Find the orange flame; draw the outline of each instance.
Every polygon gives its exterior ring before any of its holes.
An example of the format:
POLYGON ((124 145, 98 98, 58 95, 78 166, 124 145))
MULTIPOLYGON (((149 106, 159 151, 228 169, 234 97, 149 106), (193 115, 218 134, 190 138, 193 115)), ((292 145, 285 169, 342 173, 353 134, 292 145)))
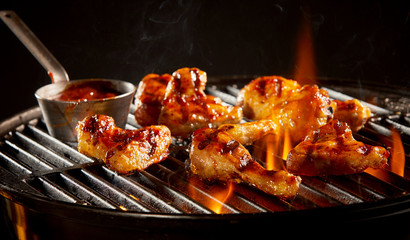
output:
POLYGON ((299 34, 297 50, 296 66, 295 73, 295 80, 299 82, 301 85, 308 84, 315 84, 316 74, 316 70, 314 58, 314 50, 312 36, 310 14, 308 10, 302 18, 301 26, 299 34))
POLYGON ((280 170, 285 169, 284 167, 283 160, 286 160, 288 154, 292 148, 292 144, 290 136, 289 131, 285 130, 283 134, 276 134, 274 135, 270 134, 265 137, 266 150, 265 167, 268 170, 280 170))
POLYGON ((215 198, 215 201, 210 201, 208 207, 209 208, 214 212, 218 214, 221 214, 222 207, 225 202, 229 199, 232 194, 234 188, 233 185, 232 181, 230 181, 225 185, 227 185, 225 188, 221 189, 220 190, 213 193, 212 194, 213 198, 215 198))
POLYGON ((214 212, 218 214, 224 213, 223 205, 228 201, 234 191, 234 183, 231 181, 229 181, 225 184, 215 184, 209 185, 205 184, 198 178, 194 176, 189 177, 188 192, 191 198, 199 202, 206 207, 214 212))
POLYGON ((278 135, 267 135, 265 139, 266 147, 266 157, 265 168, 268 170, 274 170, 276 166, 275 162, 275 146, 278 141, 278 135))
POLYGON ((387 171, 382 171, 384 170, 380 169, 369 168, 365 170, 365 172, 375 177, 384 181, 389 182, 390 178, 390 177, 387 171))
POLYGON ((400 135, 396 130, 392 129, 392 136, 391 157, 390 164, 391 170, 392 172, 403 177, 404 175, 405 157, 405 153, 400 135))
POLYGON ((289 131, 288 129, 285 129, 283 142, 282 159, 286 160, 288 155, 292 148, 292 143, 289 131))

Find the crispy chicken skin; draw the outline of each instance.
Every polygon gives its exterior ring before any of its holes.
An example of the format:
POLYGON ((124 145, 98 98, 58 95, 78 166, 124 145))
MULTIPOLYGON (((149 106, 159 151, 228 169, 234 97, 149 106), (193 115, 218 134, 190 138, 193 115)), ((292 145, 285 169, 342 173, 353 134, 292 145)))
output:
POLYGON ((85 118, 77 124, 76 129, 78 136, 78 151, 88 156, 103 160, 110 169, 123 174, 129 174, 135 171, 141 171, 153 164, 160 162, 166 159, 169 153, 168 148, 171 142, 171 137, 169 129, 165 126, 154 126, 146 127, 136 130, 127 130, 116 127, 114 121, 111 117, 104 115, 94 115, 85 118))
POLYGON ((305 85, 293 94, 283 102, 279 104, 272 110, 269 118, 276 122, 281 132, 288 131, 293 143, 298 143, 314 131, 318 129, 332 119, 333 115, 333 104, 325 90, 320 89, 315 85, 305 85))
POLYGON ((194 132, 189 152, 190 158, 186 163, 189 170, 194 174, 199 176, 200 178, 212 181, 214 180, 227 181, 232 180, 238 182, 245 182, 269 194, 285 198, 287 198, 295 196, 301 182, 301 178, 283 170, 277 171, 271 171, 267 170, 257 163, 245 147, 228 132, 236 127, 232 125, 225 125, 217 129, 205 128, 200 129, 194 132))
POLYGON ((294 144, 303 140, 306 136, 325 124, 332 119, 334 103, 330 99, 327 92, 319 88, 315 85, 306 85, 302 87, 295 81, 276 76, 264 76, 256 79, 252 81, 241 90, 237 99, 238 105, 243 107, 244 116, 254 120, 265 119, 270 119, 274 121, 278 128, 278 132, 288 131, 294 144))
POLYGON ((380 168, 385 165, 390 154, 385 148, 377 146, 371 146, 355 140, 349 127, 346 123, 337 120, 333 120, 312 134, 290 151, 286 162, 286 166, 289 171, 295 174, 313 176, 336 175, 353 174, 363 172, 367 167, 376 168, 380 168))
POLYGON ((277 126, 274 121, 270 120, 258 120, 260 121, 247 122, 240 124, 225 124, 220 126, 219 129, 225 131, 230 134, 233 139, 244 145, 250 145, 257 140, 268 134, 276 134, 277 130, 277 126))
POLYGON ((172 78, 172 76, 168 74, 159 75, 157 74, 148 74, 140 81, 135 97, 135 103, 136 109, 134 114, 137 122, 139 124, 142 126, 147 126, 154 125, 158 124, 158 120, 162 107, 161 103, 165 95, 165 91, 168 83, 172 78))
POLYGON ((237 100, 237 104, 243 108, 243 113, 245 117, 255 120, 266 119, 271 116, 271 111, 276 105, 281 103, 284 101, 298 89, 301 87, 296 81, 290 80, 282 77, 276 76, 263 76, 253 80, 242 89, 239 94, 237 100))
POLYGON ((334 119, 337 119, 348 124, 353 132, 356 132, 360 130, 371 116, 371 112, 369 108, 363 105, 359 100, 355 99, 345 101, 333 100, 336 104, 336 108, 334 114, 334 119))
POLYGON ((196 68, 183 68, 173 72, 173 77, 168 84, 162 104, 161 113, 159 117, 159 123, 168 126, 171 131, 172 135, 176 137, 187 138, 196 130, 205 127, 210 127, 215 128, 225 123, 237 123, 241 121, 242 117, 242 109, 239 107, 235 107, 222 105, 222 101, 218 98, 212 96, 206 95, 204 91, 207 78, 206 73, 196 68))

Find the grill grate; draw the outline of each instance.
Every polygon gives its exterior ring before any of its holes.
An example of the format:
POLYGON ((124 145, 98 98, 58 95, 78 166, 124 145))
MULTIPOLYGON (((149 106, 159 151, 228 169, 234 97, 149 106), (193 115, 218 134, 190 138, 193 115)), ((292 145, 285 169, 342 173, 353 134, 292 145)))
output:
MULTIPOLYGON (((211 203, 221 204, 220 213, 259 213, 276 212, 339 206, 398 198, 410 193, 409 153, 410 147, 409 114, 397 114, 370 104, 371 109, 379 114, 371 119, 365 128, 355 135, 356 139, 372 145, 385 145, 383 141, 391 142, 391 126, 400 132, 406 154, 406 163, 403 177, 382 169, 383 177, 376 177, 366 173, 342 176, 316 177, 302 177, 302 184, 296 197, 291 200, 283 200, 269 195, 243 184, 236 185, 233 193, 224 204, 214 196, 214 192, 228 187, 221 184, 208 185, 185 173, 184 161, 189 157, 185 146, 175 143, 171 145, 171 154, 168 159, 161 163, 150 167, 145 171, 128 176, 119 175, 106 167, 102 162, 85 156, 79 153, 74 145, 61 142, 48 135, 44 124, 40 119, 35 117, 29 122, 13 129, 4 136, 0 144, 0 183, 28 194, 52 200, 101 208, 144 213, 192 214, 213 214, 211 203)), ((226 87, 213 87, 206 89, 210 94, 220 97, 228 104, 234 104, 238 89, 232 86, 226 87)), ((126 127, 130 129, 139 128, 131 113, 126 127)), ((332 98, 343 98, 347 96, 329 89, 332 98)))

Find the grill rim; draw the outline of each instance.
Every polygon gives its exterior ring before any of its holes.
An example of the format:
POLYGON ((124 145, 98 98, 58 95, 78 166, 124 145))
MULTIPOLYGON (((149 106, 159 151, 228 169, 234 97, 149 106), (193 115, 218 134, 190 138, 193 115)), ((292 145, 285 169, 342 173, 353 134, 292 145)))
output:
MULTIPOLYGON (((251 220, 261 220, 265 219, 271 221, 290 219, 297 217, 301 219, 307 218, 311 218, 314 213, 315 218, 325 220, 329 217, 343 223, 351 223, 364 221, 381 219, 391 216, 397 216, 410 213, 410 193, 397 197, 388 198, 374 201, 327 207, 321 207, 309 209, 300 209, 296 210, 259 213, 243 213, 239 214, 233 213, 228 214, 184 213, 164 213, 148 212, 146 213, 132 210, 124 211, 120 211, 116 209, 106 209, 101 207, 81 205, 47 198, 37 194, 31 194, 19 191, 12 186, 6 184, 0 183, 0 192, 2 197, 29 208, 33 210, 89 224, 92 218, 91 224, 96 225, 95 216, 110 216, 111 222, 116 226, 122 228, 135 228, 138 224, 134 222, 127 222, 131 219, 136 220, 164 221, 167 222, 166 230, 173 227, 187 227, 181 222, 192 222, 193 227, 199 227, 204 221, 211 223, 217 221, 222 224, 247 222, 251 220), (80 218, 77 216, 88 216, 91 218, 80 218)), ((8 126, 8 129, 0 129, 1 131, 6 133, 39 117, 39 107, 33 107, 14 116, 0 123, 0 126, 8 126)), ((107 221, 107 218, 102 218, 102 221, 107 221)), ((154 224, 157 228, 159 224, 154 224)))
MULTIPOLYGON (((116 209, 101 208, 96 206, 82 205, 56 200, 51 200, 41 196, 20 192, 3 184, 0 184, 2 197, 35 211, 44 214, 48 214, 67 219, 93 225, 104 224, 108 222, 116 227, 127 229, 132 229, 139 225, 138 223, 130 220, 150 221, 163 221, 167 223, 164 229, 179 227, 187 227, 182 223, 188 223, 196 227, 201 227, 201 223, 215 224, 215 220, 219 224, 237 224, 255 220, 280 221, 280 222, 297 218, 300 222, 311 218, 318 219, 315 224, 321 223, 326 224, 330 218, 333 223, 356 223, 381 220, 392 216, 397 217, 410 214, 410 194, 406 194, 402 196, 394 198, 382 199, 377 201, 357 203, 336 206, 273 212, 249 213, 208 214, 204 213, 185 213, 181 214, 169 213, 141 212, 131 210, 127 211, 120 211, 116 209), (100 218, 95 216, 109 216, 100 218)), ((155 228, 163 225, 158 222, 155 225, 149 224, 147 226, 155 228)))

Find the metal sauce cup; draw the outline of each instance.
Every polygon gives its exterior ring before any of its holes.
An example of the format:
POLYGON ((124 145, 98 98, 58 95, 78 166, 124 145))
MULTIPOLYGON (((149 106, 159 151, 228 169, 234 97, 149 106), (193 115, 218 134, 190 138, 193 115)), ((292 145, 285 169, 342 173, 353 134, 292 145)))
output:
POLYGON ((126 124, 132 101, 136 91, 135 85, 131 83, 119 80, 97 79, 83 79, 70 82, 68 75, 64 68, 24 23, 14 11, 0 11, 0 17, 12 31, 16 36, 28 49, 32 54, 48 72, 49 76, 51 77, 52 83, 38 89, 35 94, 48 130, 51 135, 63 141, 72 142, 77 141, 75 128, 78 122, 88 116, 94 114, 101 114, 108 115, 114 118, 117 126, 124 128, 126 124), (77 101, 66 101, 56 100, 55 97, 65 90, 70 85, 84 83, 89 81, 106 83, 109 82, 111 86, 119 95, 112 97, 95 100, 77 101))
POLYGON ((75 127, 79 121, 92 114, 101 114, 108 115, 114 118, 117 126, 124 128, 127 121, 128 115, 133 98, 135 94, 136 88, 133 84, 124 81, 103 79, 86 79, 69 82, 62 82, 46 85, 37 90, 35 95, 39 104, 50 135, 64 141, 77 141, 75 127), (90 81, 103 82, 108 82, 112 84, 112 88, 122 94, 113 97, 96 100, 80 101, 66 101, 54 100, 53 97, 59 94, 66 88, 68 84, 76 84, 90 81))

